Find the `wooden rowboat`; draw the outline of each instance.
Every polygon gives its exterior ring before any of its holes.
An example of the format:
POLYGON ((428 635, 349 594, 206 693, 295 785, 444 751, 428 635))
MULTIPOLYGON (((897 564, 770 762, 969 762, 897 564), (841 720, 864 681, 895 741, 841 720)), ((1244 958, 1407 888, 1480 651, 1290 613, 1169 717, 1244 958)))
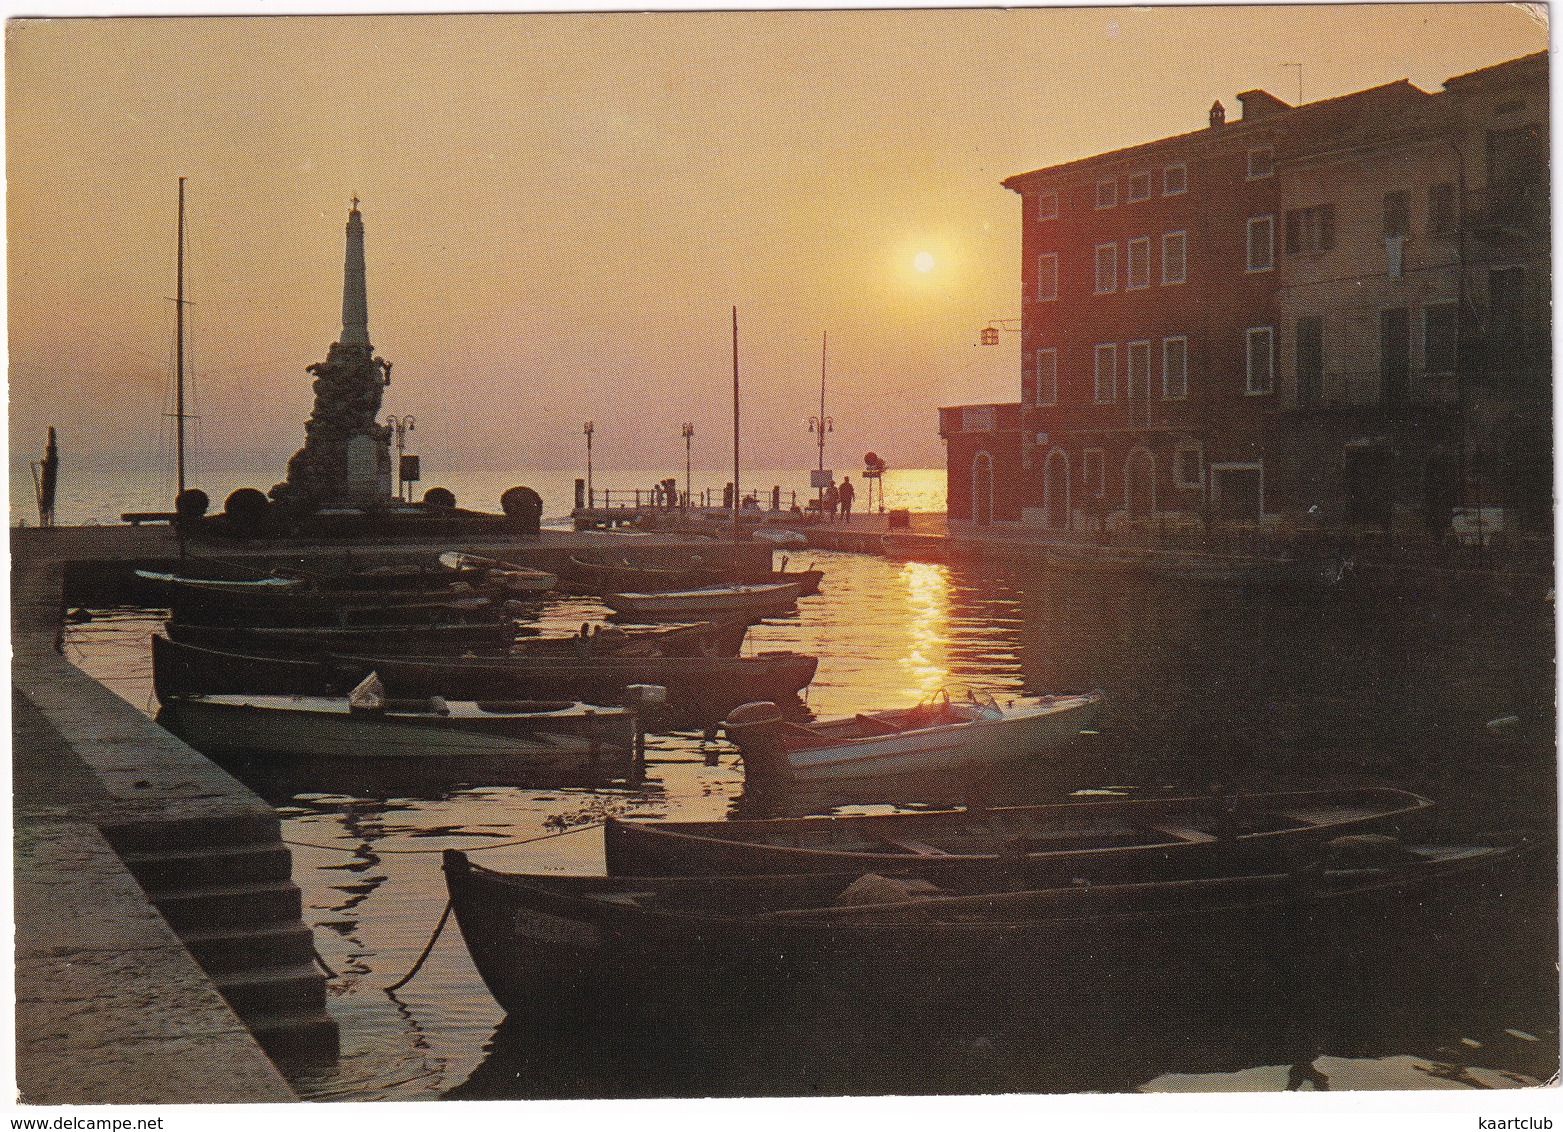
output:
POLYGON ((859 1005, 903 1015, 907 1009, 965 1004, 983 1012, 1020 1001, 1061 1009, 1087 996, 1123 995, 1132 1006, 1155 984, 1185 985, 1329 944, 1348 955, 1381 939, 1392 916, 1443 915, 1455 890, 1482 885, 1520 850, 1498 845, 1407 847, 1386 838, 1371 848, 1349 837, 1323 847, 1320 858, 1297 869, 1121 884, 1080 882, 1063 887, 1012 891, 941 878, 937 886, 874 875, 812 874, 781 876, 638 878, 506 874, 474 865, 460 851, 445 852, 444 869, 453 909, 475 966, 499 1004, 511 1013, 582 1003, 602 1005, 612 1017, 644 1009, 660 1022, 672 1011, 753 1010, 757 998, 780 1010, 851 993, 859 1005), (829 992, 805 998, 824 983, 829 992))
POLYGON ((242 598, 247 595, 264 594, 296 594, 310 589, 310 583, 304 579, 273 576, 239 579, 205 578, 177 575, 173 573, 136 569, 133 575, 149 586, 156 587, 170 594, 187 593, 225 597, 242 598))
POLYGON ((653 619, 682 618, 702 616, 715 616, 756 618, 783 613, 793 608, 801 591, 798 583, 765 583, 716 585, 681 591, 612 593, 603 596, 603 602, 616 612, 653 619))
POLYGON ((153 685, 160 703, 178 695, 259 693, 312 695, 343 694, 374 671, 394 696, 404 697, 442 696, 452 700, 562 699, 620 705, 630 684, 658 684, 668 689, 667 715, 710 724, 757 692, 794 701, 814 675, 818 658, 787 652, 738 657, 677 656, 673 657, 601 656, 442 657, 330 654, 312 658, 233 653, 181 644, 153 636, 153 685))
POLYGON ((1286 860, 1343 834, 1394 831, 1427 814, 1434 803, 1418 795, 1388 788, 1196 797, 1076 801, 1063 804, 870 815, 690 822, 608 820, 604 834, 609 874, 639 876, 861 871, 938 878, 948 876, 1023 876, 1029 883, 1055 879, 1064 884, 1075 875, 1134 877, 1230 862, 1236 852, 1248 859, 1286 860))
MULTIPOLYGON (((724 569, 703 567, 661 568, 587 561, 571 556, 571 581, 588 592, 603 593, 631 592, 640 593, 656 593, 685 590, 723 584, 730 575, 724 569)), ((800 596, 812 596, 818 593, 825 571, 817 569, 789 571, 784 557, 781 569, 754 581, 777 584, 797 584, 800 596)))
POLYGON ((164 629, 168 637, 177 642, 240 652, 317 654, 324 651, 409 652, 448 654, 474 650, 504 650, 514 643, 520 633, 534 634, 536 629, 522 629, 512 620, 472 624, 465 623, 416 625, 308 626, 256 627, 193 625, 171 620, 164 629))
POLYGON ((742 750, 747 777, 779 783, 833 783, 952 773, 973 774, 1006 761, 1029 758, 1071 741, 1096 718, 1105 697, 1098 693, 1008 699, 1002 706, 986 692, 966 690, 963 698, 953 698, 946 689, 913 708, 876 711, 804 725, 785 719, 772 704, 760 702, 740 706, 722 722, 727 737, 742 750))
POLYGON ((490 782, 530 782, 601 781, 631 773, 635 731, 634 714, 620 708, 594 708, 571 702, 478 703, 440 700, 390 701, 377 708, 361 709, 348 698, 254 695, 173 697, 162 707, 158 721, 197 750, 212 757, 274 760, 285 763, 356 762, 371 768, 464 768, 490 782))
POLYGON ((496 590, 505 594, 538 596, 557 587, 559 579, 554 573, 462 552, 444 552, 439 557, 440 565, 459 579, 473 584, 485 590, 496 590))

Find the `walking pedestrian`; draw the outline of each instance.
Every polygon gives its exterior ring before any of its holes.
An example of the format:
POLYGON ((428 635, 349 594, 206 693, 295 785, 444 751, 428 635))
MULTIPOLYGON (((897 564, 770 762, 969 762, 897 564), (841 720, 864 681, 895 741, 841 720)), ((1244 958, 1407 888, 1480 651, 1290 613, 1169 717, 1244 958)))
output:
POLYGON ((843 522, 849 522, 852 508, 855 498, 855 488, 850 481, 850 477, 844 476, 838 491, 838 501, 843 522))
POLYGON ((836 515, 839 500, 838 489, 833 479, 822 492, 822 504, 828 521, 834 522, 836 515))

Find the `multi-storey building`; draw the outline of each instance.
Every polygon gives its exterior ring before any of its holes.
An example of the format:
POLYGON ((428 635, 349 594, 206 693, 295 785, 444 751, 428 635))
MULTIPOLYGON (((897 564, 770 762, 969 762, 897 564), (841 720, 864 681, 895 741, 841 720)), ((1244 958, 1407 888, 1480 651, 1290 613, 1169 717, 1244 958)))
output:
POLYGON ((1547 55, 1541 52, 1450 79, 1445 85, 1460 176, 1464 219, 1458 251, 1462 267, 1462 319, 1460 325, 1460 394, 1464 419, 1464 502, 1468 508, 1498 508, 1497 521, 1523 531, 1549 532, 1552 524, 1552 409, 1549 83, 1547 55))
MULTIPOLYGON (((1285 521, 1314 525, 1446 525, 1473 465, 1463 424, 1472 405, 1467 322, 1458 312, 1481 290, 1515 298, 1534 332, 1511 358, 1506 388, 1545 389, 1547 242, 1510 229, 1546 214, 1534 195, 1521 201, 1514 173, 1480 177, 1468 151, 1483 145, 1484 165, 1511 169, 1544 154, 1545 57, 1537 56, 1450 81, 1448 94, 1430 95, 1403 81, 1295 108, 1261 90, 1239 94, 1242 117, 1229 123, 1219 102, 1202 130, 1012 177, 1003 183, 1022 197, 1022 360, 1019 403, 941 409, 941 432, 948 440, 949 513, 953 522, 1010 523, 1061 532, 1140 524, 1197 526, 1217 518, 1273 528, 1285 521), (1480 232, 1463 223, 1473 192, 1503 205, 1504 228, 1488 204, 1480 232), (1479 244, 1490 248, 1491 272, 1481 288, 1470 282, 1479 244), (1502 256, 1525 259, 1522 287, 1502 256)), ((1495 422, 1513 417, 1510 403, 1487 396, 1485 414, 1495 422)), ((1517 454, 1504 465, 1531 467, 1517 454)))
POLYGON ((1457 374, 1459 275, 1458 158, 1447 125, 1446 107, 1437 97, 1422 97, 1387 115, 1374 114, 1294 152, 1279 164, 1277 388, 1264 447, 1278 504, 1316 527, 1381 527, 1447 522, 1457 500, 1460 434, 1457 374))

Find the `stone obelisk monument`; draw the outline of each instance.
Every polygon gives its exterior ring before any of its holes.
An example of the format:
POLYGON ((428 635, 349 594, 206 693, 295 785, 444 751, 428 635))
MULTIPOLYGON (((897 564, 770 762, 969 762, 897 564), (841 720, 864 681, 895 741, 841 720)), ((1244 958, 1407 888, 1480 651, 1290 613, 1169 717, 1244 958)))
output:
POLYGON ((378 422, 384 387, 389 384, 391 364, 374 355, 368 332, 363 223, 356 196, 347 220, 341 337, 330 346, 326 360, 306 368, 313 376, 314 408, 305 427, 306 443, 289 461, 286 481, 273 487, 270 494, 281 506, 305 512, 332 505, 374 506, 392 503, 390 429, 378 422))

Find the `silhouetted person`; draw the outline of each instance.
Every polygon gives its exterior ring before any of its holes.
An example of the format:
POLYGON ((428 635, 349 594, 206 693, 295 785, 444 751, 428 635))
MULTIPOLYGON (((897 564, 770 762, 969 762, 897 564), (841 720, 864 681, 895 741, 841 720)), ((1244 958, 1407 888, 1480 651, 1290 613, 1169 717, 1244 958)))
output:
POLYGON ((838 499, 843 523, 849 521, 852 508, 855 498, 855 488, 852 484, 849 477, 844 477, 838 491, 838 499))
POLYGON ((822 505, 827 519, 834 523, 839 500, 838 489, 833 480, 825 488, 822 495, 822 505))

